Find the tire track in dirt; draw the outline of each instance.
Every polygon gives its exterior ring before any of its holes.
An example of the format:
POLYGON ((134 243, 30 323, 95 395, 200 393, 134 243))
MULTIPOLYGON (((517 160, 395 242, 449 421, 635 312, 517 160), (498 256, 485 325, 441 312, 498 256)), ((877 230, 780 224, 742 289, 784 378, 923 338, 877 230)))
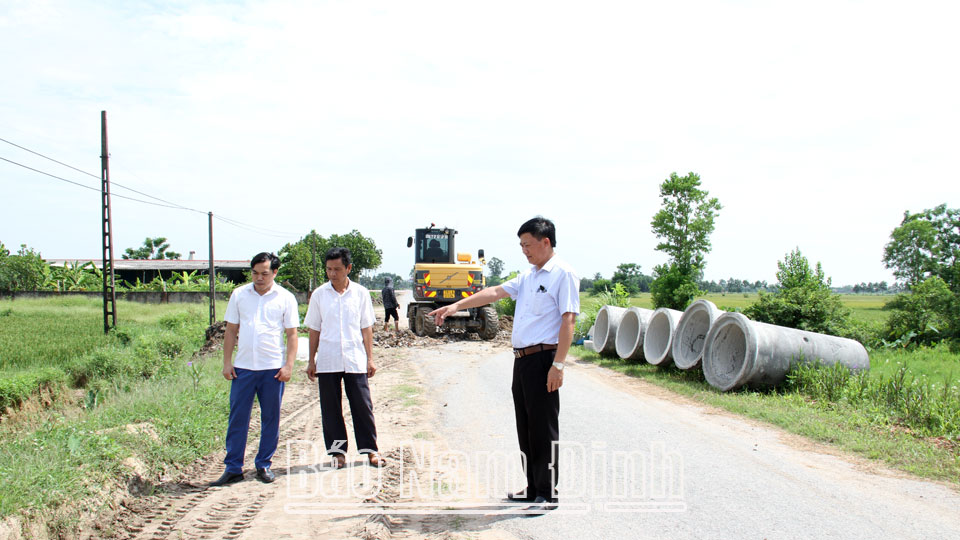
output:
MULTIPOLYGON (((443 476, 429 460, 417 459, 406 442, 433 438, 434 407, 423 395, 422 375, 415 365, 416 349, 377 349, 378 373, 371 381, 381 452, 386 465, 378 470, 367 465, 365 459, 348 458, 346 469, 332 470, 324 451, 316 386, 298 373, 287 387, 281 416, 280 443, 272 462, 277 482, 263 485, 248 469, 246 480, 228 486, 211 488, 206 485, 223 473, 223 451, 206 457, 180 475, 180 482, 160 486, 154 495, 127 498, 118 512, 113 537, 121 539, 144 540, 224 538, 234 540, 271 538, 370 539, 404 538, 412 540, 478 538, 508 538, 483 526, 481 520, 441 514, 409 515, 391 513, 396 504, 428 502, 435 487, 429 481, 443 476), (304 501, 291 498, 290 490, 305 479, 311 482, 322 478, 363 495, 341 498, 342 507, 334 512, 302 513, 290 512, 288 504, 304 501), (312 444, 315 456, 303 461, 295 442, 312 444), (408 489, 411 478, 420 479, 422 489, 414 496, 408 489), (468 532, 454 532, 465 526, 468 532)), ((258 409, 253 412, 245 463, 253 463, 259 439, 258 409)), ((350 433, 352 421, 347 405, 343 411, 350 433)), ((429 441, 443 446, 443 440, 429 441)))
MULTIPOLYGON (((200 461, 180 476, 187 479, 169 486, 161 486, 156 495, 123 501, 123 509, 117 516, 117 537, 136 540, 176 538, 200 539, 209 538, 237 538, 247 529, 267 502, 274 496, 274 490, 256 480, 247 468, 245 481, 222 487, 209 487, 208 483, 218 477, 223 472, 222 451, 200 461)), ((300 383, 288 385, 283 405, 280 429, 280 440, 298 436, 317 419, 318 399, 309 392, 312 385, 300 383)), ((259 407, 255 406, 252 414, 249 439, 244 459, 244 463, 252 463, 258 449, 259 437, 259 407)))

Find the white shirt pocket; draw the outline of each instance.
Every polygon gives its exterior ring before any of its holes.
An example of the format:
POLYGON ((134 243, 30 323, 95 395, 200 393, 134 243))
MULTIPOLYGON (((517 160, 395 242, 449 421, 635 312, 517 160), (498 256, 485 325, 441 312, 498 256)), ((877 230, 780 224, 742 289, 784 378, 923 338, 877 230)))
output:
POLYGON ((542 315, 548 312, 552 303, 552 300, 547 292, 540 287, 533 292, 533 299, 531 305, 531 312, 535 315, 542 315))
POLYGON ((274 329, 278 327, 282 327, 283 315, 283 306, 275 302, 273 302, 264 307, 262 314, 262 318, 259 322, 259 327, 266 329, 274 329))
POLYGON ((345 327, 359 327, 360 316, 361 310, 360 300, 355 294, 353 296, 345 300, 343 306, 343 323, 345 327))

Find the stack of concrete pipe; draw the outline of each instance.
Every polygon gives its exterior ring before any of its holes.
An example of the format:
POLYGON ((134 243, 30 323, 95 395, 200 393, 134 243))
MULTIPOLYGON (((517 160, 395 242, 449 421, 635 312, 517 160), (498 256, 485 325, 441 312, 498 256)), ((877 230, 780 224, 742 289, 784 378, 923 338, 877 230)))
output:
POLYGON ((746 385, 757 388, 773 387, 783 382, 789 369, 798 363, 833 365, 839 363, 854 371, 869 369, 869 357, 864 347, 854 340, 809 332, 753 321, 739 313, 721 311, 708 300, 697 300, 683 312, 662 308, 653 311, 640 308, 625 309, 612 306, 603 306, 597 316, 593 336, 594 350, 608 357, 614 353, 625 359, 644 359, 652 365, 668 365, 671 360, 681 369, 695 369, 701 366, 708 383, 722 391, 734 390, 746 385))
POLYGON ((621 358, 627 360, 642 360, 644 337, 649 320, 655 311, 636 307, 630 307, 622 316, 616 333, 615 348, 616 354, 621 358))
POLYGON ((674 363, 679 369, 686 370, 696 369, 700 367, 706 337, 715 320, 725 312, 721 311, 711 301, 700 299, 689 305, 681 317, 672 340, 671 347, 674 363))
POLYGON ((616 306, 604 305, 598 312, 594 323, 593 344, 594 350, 603 356, 613 356, 616 352, 616 341, 617 331, 621 320, 627 310, 616 306))

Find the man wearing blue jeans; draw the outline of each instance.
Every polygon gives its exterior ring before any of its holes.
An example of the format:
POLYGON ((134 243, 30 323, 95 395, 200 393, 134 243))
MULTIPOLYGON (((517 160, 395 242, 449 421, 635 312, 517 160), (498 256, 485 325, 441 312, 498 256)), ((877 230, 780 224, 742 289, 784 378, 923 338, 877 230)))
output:
POLYGON ((223 376, 231 381, 230 410, 226 441, 225 473, 210 486, 221 486, 243 480, 243 462, 254 395, 258 400, 261 411, 261 433, 258 453, 255 459, 256 475, 261 482, 270 483, 276 479, 269 467, 278 444, 280 411, 285 382, 290 380, 297 351, 297 332, 299 317, 296 298, 274 281, 281 261, 272 253, 260 253, 251 260, 253 282, 234 290, 229 301, 225 316, 227 324, 224 340, 223 376), (233 359, 233 350, 237 345, 237 356, 233 359))

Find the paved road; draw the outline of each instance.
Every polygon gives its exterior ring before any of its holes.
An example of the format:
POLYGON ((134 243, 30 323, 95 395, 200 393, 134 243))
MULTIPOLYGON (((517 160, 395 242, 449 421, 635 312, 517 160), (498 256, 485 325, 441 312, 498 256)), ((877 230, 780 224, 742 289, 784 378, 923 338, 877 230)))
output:
MULTIPOLYGON (((960 538, 960 495, 954 487, 910 478, 777 430, 689 402, 653 386, 586 364, 568 367, 561 398, 561 437, 568 448, 585 447, 588 458, 562 461, 560 478, 561 500, 571 510, 534 518, 512 517, 495 521, 491 526, 521 538, 544 539, 569 538, 960 538), (636 469, 617 464, 613 451, 632 451, 633 462, 647 465, 636 469), (615 487, 631 490, 618 494, 615 487)), ((418 363, 426 376, 429 397, 441 404, 439 431, 452 449, 474 455, 484 451, 516 451, 512 403, 509 391, 512 356, 508 350, 484 346, 485 354, 475 354, 478 344, 456 343, 419 353, 418 363)), ((514 488, 524 487, 518 474, 514 488)))

